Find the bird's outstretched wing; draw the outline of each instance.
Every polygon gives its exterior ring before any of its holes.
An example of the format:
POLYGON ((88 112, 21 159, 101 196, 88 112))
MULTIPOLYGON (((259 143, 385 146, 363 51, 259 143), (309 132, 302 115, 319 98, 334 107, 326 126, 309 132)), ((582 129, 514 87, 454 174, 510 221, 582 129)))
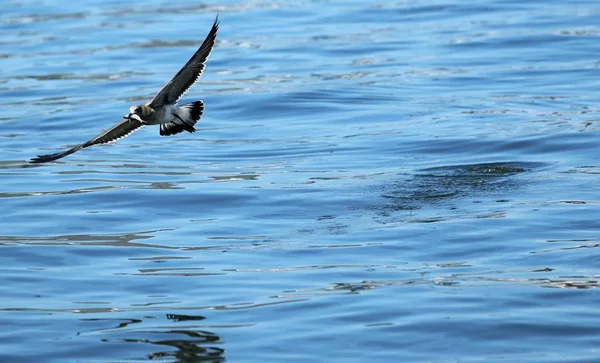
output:
POLYGON ((143 126, 142 122, 134 119, 123 119, 123 120, 94 138, 88 141, 63 152, 39 156, 30 160, 30 163, 41 163, 53 161, 62 158, 78 151, 81 149, 95 145, 110 143, 127 136, 136 130, 143 126))
POLYGON ((216 37, 219 25, 218 15, 211 30, 200 47, 187 63, 181 69, 156 95, 147 105, 155 109, 168 104, 173 104, 179 100, 183 95, 198 79, 205 68, 205 63, 210 54, 215 42, 216 37))

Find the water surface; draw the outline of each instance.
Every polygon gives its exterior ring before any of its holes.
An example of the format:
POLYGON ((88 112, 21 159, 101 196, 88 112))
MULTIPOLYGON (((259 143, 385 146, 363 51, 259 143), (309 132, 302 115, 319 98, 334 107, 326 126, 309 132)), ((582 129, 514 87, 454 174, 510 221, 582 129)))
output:
POLYGON ((8 362, 114 362, 151 360, 169 362, 596 362, 598 358, 598 247, 600 243, 598 80, 599 6, 592 2, 486 0, 475 4, 439 0, 397 2, 222 2, 20 1, 5 2, 0 19, 0 150, 1 154, 0 225, 0 360, 8 362), (196 133, 161 138, 156 127, 147 127, 114 144, 86 149, 53 163, 29 167, 27 159, 84 142, 120 119, 132 104, 147 102, 200 45, 217 13, 222 21, 217 42, 202 79, 181 101, 205 100, 206 110, 196 133))

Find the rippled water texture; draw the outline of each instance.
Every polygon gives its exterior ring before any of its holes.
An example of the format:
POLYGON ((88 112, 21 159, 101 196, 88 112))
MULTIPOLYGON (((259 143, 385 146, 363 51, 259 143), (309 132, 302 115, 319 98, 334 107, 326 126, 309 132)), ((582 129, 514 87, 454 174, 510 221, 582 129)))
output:
POLYGON ((598 362, 600 341, 598 267, 600 239, 599 156, 600 5, 592 1, 406 1, 396 2, 334 1, 215 2, 7 0, 0 14, 0 208, 0 362, 115 362, 151 360, 173 362, 598 362), (207 108, 196 133, 160 138, 157 127, 147 127, 114 144, 89 148, 53 163, 30 166, 26 160, 84 142, 121 119, 131 105, 148 101, 200 45, 218 13, 221 21, 218 40, 203 77, 181 102, 203 99, 207 108))

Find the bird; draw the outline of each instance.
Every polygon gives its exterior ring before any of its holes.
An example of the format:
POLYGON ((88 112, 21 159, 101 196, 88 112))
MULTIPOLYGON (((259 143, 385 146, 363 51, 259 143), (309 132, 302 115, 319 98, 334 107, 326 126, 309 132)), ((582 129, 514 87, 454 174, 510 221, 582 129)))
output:
POLYGON ((40 155, 31 159, 30 163, 43 163, 57 160, 91 146, 111 143, 127 136, 146 125, 160 125, 160 136, 167 136, 174 135, 185 131, 192 133, 196 131, 194 127, 204 112, 204 104, 202 100, 181 105, 177 105, 180 99, 196 82, 201 76, 205 68, 205 64, 214 46, 219 26, 219 20, 217 16, 207 36, 200 47, 184 66, 180 69, 170 81, 166 83, 153 99, 142 105, 137 105, 130 107, 129 112, 122 120, 112 127, 89 140, 65 151, 52 154, 40 155))

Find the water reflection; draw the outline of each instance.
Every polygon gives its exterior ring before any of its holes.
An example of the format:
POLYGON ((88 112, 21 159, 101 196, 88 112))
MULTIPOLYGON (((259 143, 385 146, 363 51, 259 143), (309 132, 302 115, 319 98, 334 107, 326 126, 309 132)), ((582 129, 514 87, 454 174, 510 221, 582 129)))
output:
POLYGON ((147 342, 151 344, 175 348, 175 351, 160 351, 147 355, 150 360, 168 357, 176 359, 176 362, 221 362, 225 361, 225 350, 214 345, 221 340, 219 336, 211 332, 205 331, 179 330, 173 330, 166 332, 166 334, 180 336, 176 339, 149 340, 147 342))
MULTIPOLYGON (((118 324, 111 328, 94 331, 94 333, 107 334, 111 337, 101 339, 102 342, 109 343, 119 342, 128 344, 135 343, 149 344, 154 346, 153 352, 147 354, 147 358, 151 360, 162 360, 167 359, 174 362, 221 362, 225 360, 225 350, 218 346, 222 343, 220 336, 211 331, 205 330, 193 325, 170 327, 144 327, 145 321, 140 319, 118 319, 118 324)), ((190 322, 196 322, 207 319, 203 316, 194 315, 166 314, 166 318, 174 322, 178 325, 183 325, 190 322)), ((116 319, 82 319, 82 321, 95 323, 112 322, 116 319)))
POLYGON ((300 289, 284 292, 276 297, 281 298, 307 298, 335 294, 356 294, 367 293, 371 290, 402 286, 411 286, 418 285, 444 287, 455 287, 459 286, 462 288, 487 286, 498 288, 502 285, 511 286, 517 285, 522 286, 533 286, 545 288, 574 289, 594 289, 600 287, 597 276, 557 276, 539 277, 540 273, 552 273, 553 269, 536 270, 518 271, 500 271, 492 273, 472 273, 440 275, 429 273, 424 277, 390 280, 353 281, 332 283, 328 285, 311 289, 300 289), (522 277, 523 274, 531 274, 531 277, 522 277))
POLYGON ((130 246, 161 248, 173 248, 168 246, 155 245, 137 242, 137 241, 142 240, 152 239, 156 233, 173 230, 171 229, 160 229, 158 230, 152 230, 119 234, 97 234, 61 235, 41 237, 37 236, 0 236, 0 246, 19 245, 34 245, 38 246, 49 245, 80 245, 123 246, 130 246))

